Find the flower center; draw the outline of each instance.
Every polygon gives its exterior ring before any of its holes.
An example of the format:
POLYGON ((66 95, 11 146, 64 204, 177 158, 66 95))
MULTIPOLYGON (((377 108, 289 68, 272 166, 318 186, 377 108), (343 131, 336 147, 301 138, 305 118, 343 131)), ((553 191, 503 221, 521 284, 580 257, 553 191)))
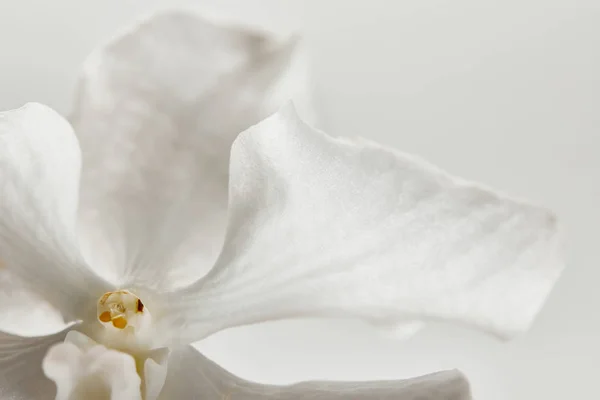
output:
POLYGON ((115 328, 119 330, 123 330, 127 328, 131 331, 142 328, 144 320, 149 317, 149 313, 142 302, 139 297, 126 290, 118 290, 120 291, 109 292, 105 293, 98 301, 97 308, 97 319, 106 327, 115 328))
MULTIPOLYGON (((96 320, 90 314, 66 334, 64 342, 58 343, 51 347, 43 359, 42 366, 45 375, 55 383, 57 388, 57 398, 62 400, 78 398, 115 398, 131 400, 157 400, 165 383, 170 352, 166 338, 168 333, 160 335, 148 309, 137 295, 128 290, 116 290, 104 293, 97 301, 96 320)), ((156 316, 160 316, 161 312, 157 306, 156 316)))
POLYGON ((111 394, 111 398, 143 400, 156 400, 165 382, 167 371, 167 363, 170 351, 168 347, 161 347, 154 335, 155 331, 149 311, 138 296, 127 290, 118 290, 103 294, 97 302, 97 321, 84 321, 79 328, 68 333, 64 342, 56 345, 50 350, 44 359, 43 365, 44 373, 56 383, 59 393, 67 394, 67 398, 78 393, 95 393, 101 389, 111 394))

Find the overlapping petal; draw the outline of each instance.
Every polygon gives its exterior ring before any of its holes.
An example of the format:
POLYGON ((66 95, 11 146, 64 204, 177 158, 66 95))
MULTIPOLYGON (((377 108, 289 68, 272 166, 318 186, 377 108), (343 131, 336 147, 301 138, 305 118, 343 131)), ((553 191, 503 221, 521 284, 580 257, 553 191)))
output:
POLYGON ((79 87, 75 111, 71 120, 79 137, 83 154, 83 165, 80 215, 86 253, 100 271, 112 271, 112 276, 122 282, 155 287, 159 282, 163 288, 196 279, 212 266, 222 246, 226 222, 228 167, 231 143, 239 133, 273 112, 291 97, 307 104, 305 69, 295 41, 278 42, 259 32, 213 23, 189 13, 171 12, 157 15, 102 47, 87 60, 79 87))
POLYGON ((563 268, 555 217, 547 211, 509 198, 477 185, 451 176, 420 159, 371 144, 332 138, 303 124, 289 105, 280 112, 245 132, 234 143, 231 156, 230 219, 223 251, 214 268, 203 280, 172 296, 173 309, 183 310, 180 317, 188 323, 189 340, 197 340, 219 329, 268 320, 307 316, 355 317, 390 326, 408 320, 444 320, 467 324, 506 338, 527 329, 563 268))
POLYGON ((14 400, 42 400, 53 399, 56 392, 54 383, 45 377, 42 367, 42 362, 49 348, 55 344, 63 341, 69 329, 67 329, 52 335, 40 337, 21 337, 0 331, 0 398, 14 400))
POLYGON ((305 382, 284 386, 258 384, 244 380, 228 372, 201 354, 192 347, 188 346, 179 348, 172 354, 166 383, 159 400, 191 400, 201 398, 205 400, 233 400, 237 399, 250 400, 286 400, 303 399, 326 400, 342 399, 347 400, 467 400, 471 399, 468 382, 461 373, 454 371, 446 371, 411 379, 391 381, 353 382, 305 382))
POLYGON ((47 107, 37 104, 30 104, 17 110, 0 113, 0 254, 4 267, 26 284, 33 292, 42 297, 63 313, 67 320, 82 318, 91 308, 90 299, 96 298, 109 288, 108 284, 96 276, 85 264, 79 252, 75 233, 80 171, 80 150, 70 125, 56 113, 47 107))

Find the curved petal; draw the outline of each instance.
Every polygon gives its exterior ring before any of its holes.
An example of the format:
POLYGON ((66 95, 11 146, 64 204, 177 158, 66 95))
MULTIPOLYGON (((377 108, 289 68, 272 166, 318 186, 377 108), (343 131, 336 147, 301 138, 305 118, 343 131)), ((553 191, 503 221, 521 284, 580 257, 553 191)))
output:
POLYGON ((5 267, 27 284, 30 289, 46 299, 70 320, 81 317, 91 305, 89 299, 97 299, 109 286, 88 269, 80 256, 75 235, 75 225, 77 209, 80 163, 80 153, 77 141, 69 124, 56 113, 47 107, 37 104, 29 104, 17 110, 0 113, 0 254, 5 267))
POLYGON ((154 287, 159 283, 164 287, 197 279, 212 266, 222 246, 226 222, 228 167, 230 147, 237 134, 274 111, 291 97, 303 98, 306 84, 300 56, 295 42, 278 43, 261 33, 211 23, 192 14, 172 12, 158 15, 111 41, 87 60, 79 87, 78 99, 72 121, 83 149, 83 172, 80 215, 82 231, 88 238, 85 254, 123 282, 154 287))
POLYGON ((18 278, 2 267, 0 262, 0 330, 14 334, 25 336, 37 336, 56 332, 65 328, 65 324, 60 311, 53 307, 41 297, 27 289, 23 283, 18 278))
POLYGON ((201 398, 205 400, 232 400, 236 399, 253 400, 271 399, 284 400, 304 399, 323 400, 345 399, 368 400, 467 400, 471 399, 468 382, 462 374, 456 371, 446 371, 411 379, 391 381, 351 382, 304 382, 286 386, 264 385, 244 380, 226 371, 191 347, 187 346, 178 349, 173 352, 170 359, 167 380, 159 399, 164 400, 176 399, 181 400, 191 400, 201 398))
POLYGON ((332 138, 305 125, 290 106, 239 136, 232 149, 229 227, 223 251, 214 268, 203 280, 173 295, 171 309, 181 311, 194 341, 222 328, 268 320, 302 316, 327 316, 356 317, 388 326, 408 320, 435 319, 465 323, 505 338, 526 329, 541 306, 563 267, 555 219, 550 212, 500 195, 474 184, 452 177, 422 160, 374 145, 332 138))
POLYGON ((42 362, 48 350, 51 346, 64 340, 70 328, 52 335, 41 337, 21 337, 0 331, 0 398, 15 400, 45 400, 54 398, 56 391, 54 383, 45 377, 42 368, 42 362))

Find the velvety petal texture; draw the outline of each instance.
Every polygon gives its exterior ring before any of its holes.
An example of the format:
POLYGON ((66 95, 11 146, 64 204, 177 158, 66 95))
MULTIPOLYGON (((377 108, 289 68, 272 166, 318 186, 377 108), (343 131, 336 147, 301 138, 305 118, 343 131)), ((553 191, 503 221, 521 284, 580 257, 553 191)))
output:
POLYGON ((72 121, 82 146, 83 164, 80 215, 85 253, 98 269, 120 283, 167 287, 194 280, 203 275, 213 264, 222 246, 226 223, 229 153, 232 142, 239 133, 276 110, 291 97, 301 104, 308 104, 306 73, 302 55, 295 40, 278 41, 262 33, 211 22, 191 13, 171 12, 156 15, 103 46, 85 62, 72 121))
POLYGON ((0 332, 0 398, 10 400, 44 400, 53 399, 56 392, 54 383, 45 377, 42 367, 42 361, 51 346, 64 340, 68 330, 51 335, 42 337, 22 337, 0 332))
POLYGON ((233 145, 231 159, 229 225, 223 250, 214 268, 204 279, 174 295, 172 309, 182 311, 180 318, 188 324, 188 339, 197 340, 219 329, 281 318, 309 316, 355 317, 388 326, 409 320, 445 320, 467 324, 503 337, 509 337, 528 328, 563 267, 555 217, 546 210, 512 199, 475 184, 453 177, 422 160, 369 143, 335 139, 311 128, 300 120, 291 105, 242 134, 233 145))
POLYGON ((26 283, 29 288, 61 311, 67 320, 82 318, 91 308, 90 299, 101 295, 110 287, 86 266, 79 252, 75 233, 80 171, 80 149, 69 123, 48 107, 37 104, 29 104, 17 110, 0 113, 0 253, 3 266, 10 272, 26 283))
POLYGON ((201 354, 189 345, 178 349, 172 353, 166 384, 159 400, 193 400, 197 399, 210 400, 232 400, 236 399, 251 400, 298 400, 302 399, 325 400, 343 399, 348 400, 471 400, 468 382, 461 373, 454 371, 446 371, 407 380, 359 382, 304 382, 286 386, 264 385, 244 380, 228 372, 201 354))

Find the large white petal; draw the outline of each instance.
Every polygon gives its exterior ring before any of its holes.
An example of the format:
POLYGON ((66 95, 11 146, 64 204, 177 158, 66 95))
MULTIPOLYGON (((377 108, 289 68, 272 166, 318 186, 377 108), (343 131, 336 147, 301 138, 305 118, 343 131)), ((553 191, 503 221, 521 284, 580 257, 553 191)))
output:
POLYGON ((40 296, 27 289, 23 283, 19 279, 4 268, 0 265, 0 330, 7 332, 24 336, 37 336, 56 332, 63 329, 65 325, 60 311, 53 307, 40 296))
POLYGON ((88 256, 125 283, 168 286, 198 278, 212 266, 222 246, 226 222, 228 167, 231 143, 239 133, 271 113, 292 97, 302 100, 305 96, 306 84, 301 56, 294 41, 278 42, 258 32, 212 23, 192 14, 181 12, 170 12, 153 17, 99 49, 85 63, 72 122, 81 142, 83 157, 81 204, 81 225, 88 240, 84 245, 88 256))
POLYGON ((75 233, 80 167, 80 153, 77 141, 69 124, 56 113, 47 107, 37 104, 29 104, 17 110, 0 113, 0 258, 7 269, 27 284, 29 288, 47 300, 62 312, 67 319, 80 318, 92 305, 89 300, 98 298, 109 287, 86 267, 79 253, 75 233))
POLYGON ((69 329, 49 336, 39 337, 20 337, 0 331, 0 398, 14 400, 44 400, 53 399, 56 392, 54 383, 45 377, 42 368, 42 362, 48 350, 51 346, 64 340, 69 329))
POLYGON ((170 359, 167 380, 160 397, 161 400, 191 400, 200 398, 204 400, 232 400, 236 399, 253 400, 269 399, 276 400, 310 399, 317 400, 349 399, 362 400, 471 400, 468 382, 461 373, 454 371, 446 371, 411 379, 391 381, 353 382, 330 382, 324 381, 304 382, 286 386, 264 385, 244 380, 228 372, 201 354, 192 347, 181 347, 173 352, 170 359))
POLYGON ((241 135, 232 147, 230 193, 230 221, 224 249, 214 268, 203 280, 172 296, 172 310, 182 310, 181 318, 197 340, 216 330, 238 325, 291 317, 312 316, 356 317, 387 326, 408 320, 433 319, 460 322, 505 337, 527 329, 563 268, 555 218, 547 211, 500 195, 480 186, 451 176, 420 159, 372 144, 332 138, 305 125, 289 106, 241 135))

